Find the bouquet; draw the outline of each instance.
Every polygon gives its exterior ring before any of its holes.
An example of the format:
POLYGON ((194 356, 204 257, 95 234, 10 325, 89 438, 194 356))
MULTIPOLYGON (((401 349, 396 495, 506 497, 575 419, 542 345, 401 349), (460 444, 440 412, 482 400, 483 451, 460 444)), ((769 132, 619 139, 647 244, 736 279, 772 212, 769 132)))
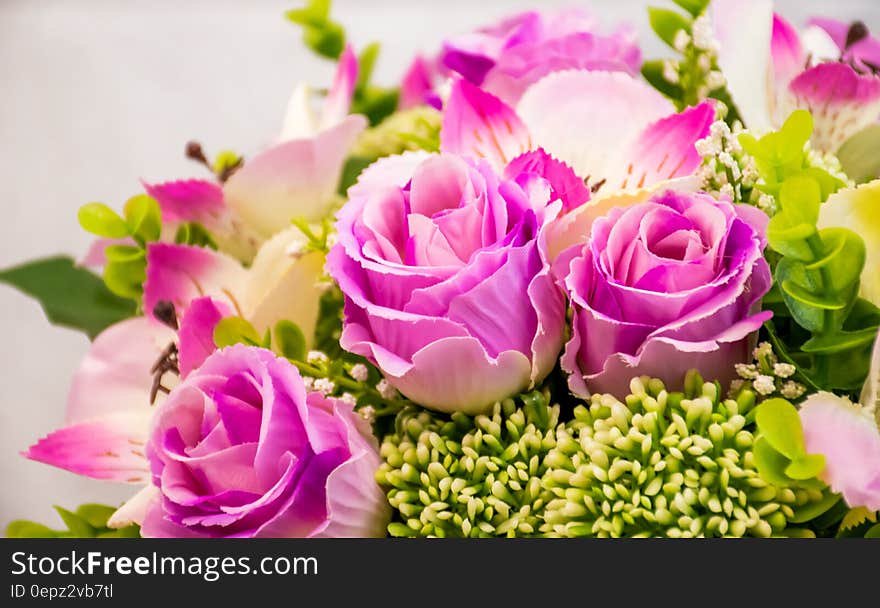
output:
POLYGON ((89 202, 78 211, 80 226, 97 237, 83 258, 52 257, 1 271, 0 280, 38 299, 50 321, 87 333, 92 345, 70 384, 65 427, 32 442, 22 456, 84 476, 132 485, 125 504, 58 508, 65 530, 19 519, 8 526, 7 536, 280 537, 722 537, 880 537, 880 340, 880 43, 864 23, 816 17, 798 29, 764 0, 679 0, 648 12, 651 27, 669 48, 668 58, 644 61, 632 28, 602 23, 580 10, 521 13, 476 31, 451 36, 434 54, 415 57, 396 88, 370 82, 379 44, 353 48, 325 0, 288 11, 312 51, 336 63, 332 87, 319 92, 303 84, 294 90, 282 127, 265 148, 244 156, 226 150, 211 156, 195 141, 185 147, 201 175, 148 184, 121 206, 89 202))

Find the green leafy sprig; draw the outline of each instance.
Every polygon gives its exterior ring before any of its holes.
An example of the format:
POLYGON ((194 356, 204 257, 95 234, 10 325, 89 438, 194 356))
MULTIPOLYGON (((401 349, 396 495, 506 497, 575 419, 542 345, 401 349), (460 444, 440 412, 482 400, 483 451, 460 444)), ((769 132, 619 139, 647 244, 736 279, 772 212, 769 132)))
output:
POLYGON ((146 275, 146 249, 148 244, 159 240, 162 227, 161 211, 156 200, 144 193, 131 198, 125 203, 122 217, 104 203, 89 203, 80 208, 78 215, 79 222, 86 231, 101 237, 115 239, 132 238, 133 244, 111 245, 105 248, 106 263, 104 267, 104 281, 110 291, 119 296, 140 302, 143 292, 143 285, 146 275))
POLYGON ((776 313, 774 321, 767 326, 775 347, 782 357, 796 364, 799 372, 812 387, 819 389, 857 390, 864 381, 870 361, 870 350, 880 324, 880 310, 858 296, 860 279, 866 256, 864 241, 857 233, 844 228, 818 228, 820 205, 844 183, 829 172, 810 163, 807 151, 813 125, 810 113, 799 109, 791 115, 780 130, 758 139, 747 133, 740 134, 741 145, 754 159, 763 182, 755 187, 775 198, 777 211, 768 225, 768 241, 772 251, 769 257, 774 269, 775 285, 764 301, 776 313))
POLYGON ((108 528, 107 523, 110 517, 117 509, 111 506, 96 504, 83 504, 74 511, 70 511, 59 506, 54 507, 66 527, 65 529, 57 530, 36 522, 25 520, 14 520, 8 526, 6 532, 7 538, 140 538, 140 527, 134 524, 118 529, 108 528))
MULTIPOLYGON (((331 4, 330 0, 309 0, 303 8, 289 10, 285 14, 287 19, 303 28, 303 40, 307 47, 320 56, 332 60, 338 60, 345 47, 346 33, 343 25, 330 17, 331 4)), ((394 112, 397 105, 399 93, 396 88, 387 88, 371 84, 371 79, 380 48, 379 42, 373 42, 365 47, 358 56, 359 72, 352 102, 351 113, 362 114, 368 117, 371 125, 375 125, 394 112)))
POLYGON ((717 45, 711 36, 711 26, 706 11, 710 0, 673 0, 685 13, 667 8, 649 7, 649 24, 662 41, 677 53, 676 59, 662 59, 646 61, 642 67, 642 74, 651 85, 675 103, 679 110, 695 105, 708 98, 716 99, 726 106, 725 118, 731 126, 740 119, 726 87, 726 83, 717 63, 717 45))

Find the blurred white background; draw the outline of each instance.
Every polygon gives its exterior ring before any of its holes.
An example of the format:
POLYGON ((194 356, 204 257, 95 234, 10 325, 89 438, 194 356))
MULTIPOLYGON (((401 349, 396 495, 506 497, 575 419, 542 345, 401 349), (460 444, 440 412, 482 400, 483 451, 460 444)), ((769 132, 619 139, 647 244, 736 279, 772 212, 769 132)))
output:
MULTIPOLYGON (((275 135, 291 88, 300 79, 327 86, 333 65, 313 56, 301 45, 300 30, 281 17, 285 10, 302 4, 301 0, 0 0, 0 268, 55 253, 81 254, 90 240, 76 222, 76 208, 89 201, 103 201, 117 208, 139 189, 139 179, 162 180, 200 175, 200 168, 183 158, 185 141, 198 139, 211 154, 224 147, 248 155, 275 135)), ((19 457, 18 452, 62 423, 68 381, 88 346, 83 335, 48 325, 37 303, 0 284, 0 338, 5 351, 0 357, 0 481, 0 535, 10 519, 25 517, 53 525, 60 524, 50 505, 73 507, 83 502, 117 503, 132 493, 132 489, 81 478, 19 457)), ((335 0, 332 14, 345 25, 356 47, 381 39, 383 48, 375 78, 384 84, 394 84, 415 51, 434 52, 445 35, 462 32, 524 8, 578 6, 593 8, 607 26, 624 19, 636 25, 647 58, 664 52, 648 28, 644 0, 583 1, 491 0, 335 0)), ((800 26, 811 13, 863 19, 872 29, 880 28, 880 2, 873 0, 786 0, 777 2, 777 8, 800 26)), ((653 0, 655 5, 672 5, 671 1, 653 0)))

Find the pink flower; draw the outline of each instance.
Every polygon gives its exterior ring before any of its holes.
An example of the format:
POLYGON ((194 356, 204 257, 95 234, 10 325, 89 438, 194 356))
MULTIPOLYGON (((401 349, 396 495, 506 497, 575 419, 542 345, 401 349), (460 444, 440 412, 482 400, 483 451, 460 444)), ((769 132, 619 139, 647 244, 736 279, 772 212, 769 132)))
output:
POLYGON ((384 536, 390 510, 373 476, 380 463, 376 443, 363 419, 341 400, 306 392, 301 376, 292 364, 263 349, 238 345, 216 352, 182 382, 157 409, 146 449, 157 493, 148 504, 141 532, 148 537, 359 537, 384 536))
POLYGON ((880 407, 880 336, 875 342, 870 373, 862 391, 860 404, 853 404, 847 399, 823 391, 808 397, 800 407, 800 417, 803 428, 806 448, 809 453, 818 453, 825 456, 826 466, 820 477, 835 491, 842 494, 847 504, 853 508, 863 506, 872 511, 880 511, 880 430, 878 426, 880 407))
POLYGON ((608 35, 598 34, 596 20, 579 10, 567 10, 550 16, 535 12, 525 12, 508 18, 495 25, 449 39, 444 44, 441 58, 444 65, 470 82, 481 87, 509 103, 516 103, 528 87, 550 73, 571 68, 619 71, 637 75, 641 64, 641 56, 632 28, 625 26, 608 35))
POLYGON ((749 359, 751 337, 772 314, 758 311, 761 299, 772 284, 769 269, 763 255, 767 216, 754 208, 716 200, 705 194, 683 194, 670 191, 625 209, 614 209, 593 224, 591 238, 563 253, 556 265, 573 310, 572 336, 565 349, 561 366, 569 374, 569 386, 574 393, 584 396, 592 392, 609 392, 623 397, 632 377, 642 375, 659 377, 673 390, 681 388, 686 370, 697 368, 706 377, 726 382, 732 379, 734 363, 749 359))
POLYGON ((847 45, 848 25, 829 19, 814 19, 802 35, 782 17, 773 13, 772 0, 713 0, 711 7, 716 36, 720 45, 718 63, 724 73, 734 102, 747 127, 758 132, 766 132, 779 127, 793 110, 800 108, 810 110, 815 123, 812 142, 819 151, 836 152, 848 138, 880 119, 880 78, 876 73, 876 62, 880 57, 880 42, 867 35, 867 30, 859 30, 853 44, 847 45))
POLYGON ((561 347, 564 316, 562 294, 556 289, 539 246, 540 232, 545 216, 554 214, 560 205, 545 209, 552 196, 547 181, 525 173, 512 179, 499 178, 485 162, 470 162, 451 155, 412 154, 383 159, 367 169, 349 193, 350 199, 338 216, 339 243, 329 253, 327 268, 346 296, 342 348, 371 359, 400 392, 422 405, 444 411, 481 412, 494 402, 536 384, 552 370, 561 347))
POLYGON ((680 191, 697 191, 701 181, 695 173, 701 162, 694 143, 706 136, 715 117, 715 109, 709 101, 676 114, 673 104, 645 83, 619 72, 569 70, 550 75, 529 88, 514 110, 496 97, 463 80, 454 82, 444 113, 441 135, 441 150, 473 158, 484 158, 499 172, 505 172, 510 165, 532 164, 540 157, 555 190, 563 193, 564 215, 548 227, 548 251, 552 260, 564 249, 585 239, 589 234, 592 221, 614 207, 626 206, 647 200, 653 193, 670 188, 680 191), (530 151, 538 152, 525 159, 517 157, 530 151), (587 182, 592 192, 582 186, 587 182))

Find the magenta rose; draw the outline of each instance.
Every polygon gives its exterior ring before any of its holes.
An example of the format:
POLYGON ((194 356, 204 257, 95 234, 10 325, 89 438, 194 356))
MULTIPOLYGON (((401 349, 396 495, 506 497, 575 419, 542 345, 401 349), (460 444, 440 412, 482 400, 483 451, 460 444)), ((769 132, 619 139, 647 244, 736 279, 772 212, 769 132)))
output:
POLYGON ((383 537, 391 513, 383 494, 373 478, 380 462, 375 443, 364 420, 347 403, 313 392, 307 394, 300 374, 291 363, 264 349, 237 345, 216 352, 172 391, 155 412, 146 451, 158 496, 151 502, 141 528, 145 537, 383 537))
POLYGON ((761 298, 771 288, 771 275, 763 254, 768 216, 753 207, 718 201, 706 194, 683 194, 670 191, 629 208, 616 208, 594 223, 588 243, 570 248, 559 258, 558 267, 573 310, 572 335, 561 360, 573 392, 582 396, 596 391, 624 395, 633 376, 646 375, 663 379, 671 389, 681 389, 685 372, 695 367, 706 377, 725 382, 732 379, 734 363, 750 359, 750 338, 772 314, 758 311, 761 298))
POLYGON ((580 10, 570 9, 552 15, 531 11, 512 16, 495 25, 449 39, 444 43, 441 58, 444 65, 470 82, 483 88, 510 104, 515 104, 530 85, 553 72, 569 69, 588 69, 626 72, 632 75, 638 74, 641 64, 641 54, 635 40, 635 33, 630 27, 622 27, 609 35, 599 34, 597 21, 580 10))
POLYGON ((327 268, 345 295, 345 316, 341 344, 346 350, 367 357, 383 371, 388 381, 406 396, 424 406, 444 411, 480 412, 499 400, 536 384, 552 370, 560 350, 565 319, 563 297, 555 286, 538 243, 551 188, 538 177, 530 174, 517 181, 498 178, 484 161, 473 162, 449 155, 407 155, 380 160, 363 174, 358 184, 349 191, 349 201, 340 212, 337 226, 339 242, 329 253, 327 268))

